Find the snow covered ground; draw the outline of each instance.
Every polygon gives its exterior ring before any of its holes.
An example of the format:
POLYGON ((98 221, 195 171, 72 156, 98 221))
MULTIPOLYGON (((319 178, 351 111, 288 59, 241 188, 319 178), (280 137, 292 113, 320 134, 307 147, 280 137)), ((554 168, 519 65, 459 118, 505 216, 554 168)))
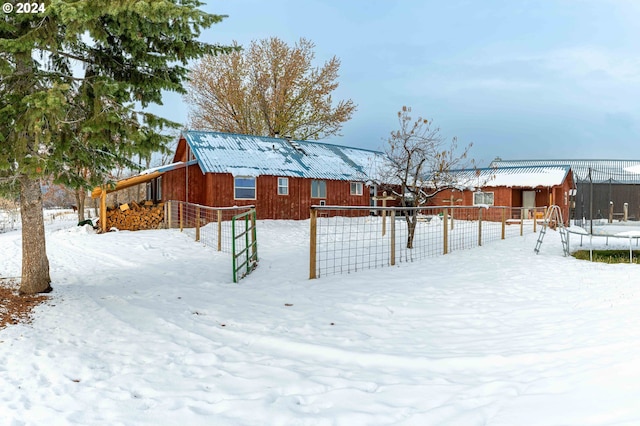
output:
MULTIPOLYGON (((308 280, 308 221, 258 221, 260 266, 237 285, 232 283, 230 256, 197 243, 177 230, 119 232, 97 235, 68 221, 48 223, 48 247, 54 291, 48 304, 37 307, 33 323, 0 329, 0 425, 353 425, 368 424, 447 425, 640 425, 640 270, 637 265, 591 263, 563 257, 559 234, 549 230, 539 255, 534 255, 535 233, 398 266, 308 280)), ((0 277, 18 276, 20 269, 20 232, 0 233, 0 277)))

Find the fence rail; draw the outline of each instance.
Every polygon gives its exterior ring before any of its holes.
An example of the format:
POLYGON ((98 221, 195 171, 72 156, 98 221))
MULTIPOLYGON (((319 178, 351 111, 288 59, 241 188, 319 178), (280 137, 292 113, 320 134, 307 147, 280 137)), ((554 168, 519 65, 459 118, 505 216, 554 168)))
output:
POLYGON ((180 229, 181 231, 191 235, 195 240, 215 249, 227 253, 232 253, 232 218, 236 215, 251 210, 255 206, 213 207, 179 201, 169 201, 165 203, 165 227, 180 229))
POLYGON ((544 216, 545 207, 532 209, 504 207, 437 206, 404 208, 398 207, 376 207, 312 206, 310 214, 310 279, 326 275, 355 272, 359 270, 390 266, 400 262, 411 262, 424 258, 479 246, 490 242, 522 235, 526 232, 536 232, 539 220, 544 216))
MULTIPOLYGON (((20 209, 17 207, 13 209, 0 209, 0 233, 12 231, 21 227, 21 216, 20 209)), ((70 209, 45 209, 43 212, 43 221, 47 224, 54 223, 60 221, 77 221, 78 215, 77 211, 70 209)), ((88 208, 85 211, 85 218, 92 218, 92 209, 88 208)))

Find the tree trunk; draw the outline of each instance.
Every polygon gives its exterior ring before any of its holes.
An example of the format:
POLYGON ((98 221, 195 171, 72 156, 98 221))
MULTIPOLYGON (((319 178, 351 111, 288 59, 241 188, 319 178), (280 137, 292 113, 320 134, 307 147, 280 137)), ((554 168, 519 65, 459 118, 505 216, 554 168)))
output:
POLYGON ((52 289, 50 285, 49 264, 46 252, 45 235, 43 213, 42 194, 39 181, 22 174, 19 178, 20 186, 20 201, 22 228, 22 276, 19 290, 21 294, 49 293, 52 289))
POLYGON ((407 215, 406 218, 408 229, 407 244, 406 248, 408 249, 412 249, 414 240, 415 233, 417 222, 417 216, 413 210, 414 215, 412 218, 409 214, 408 211, 405 211, 407 215))
POLYGON ((77 209, 78 219, 78 223, 83 222, 85 219, 85 203, 86 193, 84 189, 76 189, 75 192, 75 196, 77 209))

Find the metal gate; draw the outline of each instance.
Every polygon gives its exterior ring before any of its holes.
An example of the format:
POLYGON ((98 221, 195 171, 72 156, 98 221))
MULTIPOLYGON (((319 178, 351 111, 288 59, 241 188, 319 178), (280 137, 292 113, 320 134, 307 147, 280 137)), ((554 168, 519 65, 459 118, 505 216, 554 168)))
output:
POLYGON ((256 222, 256 212, 254 208, 245 212, 236 215, 232 217, 232 252, 233 274, 233 282, 236 283, 241 279, 252 272, 257 267, 258 261, 257 245, 256 222))

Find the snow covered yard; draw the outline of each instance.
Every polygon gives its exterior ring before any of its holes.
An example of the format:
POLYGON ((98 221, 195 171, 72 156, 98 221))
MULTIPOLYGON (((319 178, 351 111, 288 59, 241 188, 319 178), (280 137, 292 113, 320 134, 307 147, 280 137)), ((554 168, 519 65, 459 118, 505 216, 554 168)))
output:
MULTIPOLYGON (((563 257, 558 233, 548 231, 540 255, 534 255, 535 233, 400 266, 308 280, 308 221, 258 221, 260 266, 239 284, 232 284, 230 256, 193 242, 190 236, 175 230, 120 232, 96 235, 69 222, 49 224, 48 245, 54 291, 48 304, 38 306, 33 323, 0 330, 0 423, 11 425, 69 424, 140 425, 389 424, 442 425, 615 425, 640 423, 640 283, 638 265, 591 263, 563 257)), ((20 275, 20 232, 0 233, 0 277, 20 275)))

